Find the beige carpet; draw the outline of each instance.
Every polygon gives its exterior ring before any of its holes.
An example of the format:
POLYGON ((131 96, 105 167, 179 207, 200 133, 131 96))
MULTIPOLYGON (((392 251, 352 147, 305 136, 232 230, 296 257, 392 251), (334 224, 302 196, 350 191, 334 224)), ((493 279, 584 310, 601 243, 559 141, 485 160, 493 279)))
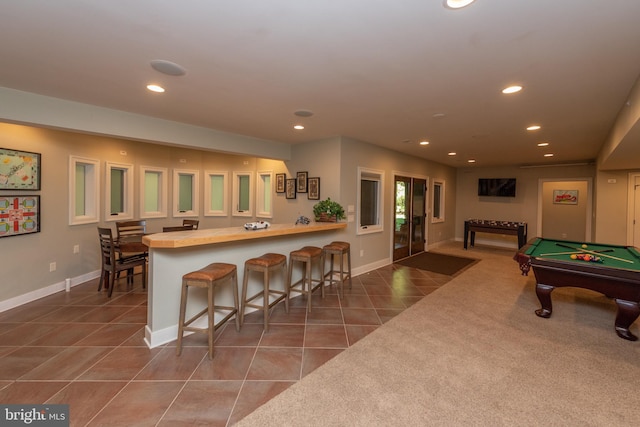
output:
MULTIPOLYGON (((420 426, 428 425, 555 426, 628 426, 640 424, 640 343, 618 339, 613 327, 616 305, 605 297, 588 291, 564 288, 553 291, 554 313, 550 319, 540 319, 533 313, 538 306, 534 291, 535 279, 521 276, 512 251, 477 247, 467 252, 456 243, 437 250, 460 256, 471 256, 483 259, 453 280, 330 361, 241 421, 238 426, 420 426)), ((630 329, 636 334, 640 334, 637 321, 630 329)))

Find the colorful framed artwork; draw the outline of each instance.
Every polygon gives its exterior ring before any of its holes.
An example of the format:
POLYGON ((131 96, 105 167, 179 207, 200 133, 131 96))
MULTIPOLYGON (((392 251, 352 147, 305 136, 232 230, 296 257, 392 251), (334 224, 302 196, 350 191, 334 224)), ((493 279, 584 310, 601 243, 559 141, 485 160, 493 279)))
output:
POLYGON ((294 178, 290 179, 286 179, 286 198, 289 199, 295 199, 296 197, 296 184, 297 180, 294 178))
POLYGON ((278 173, 274 176, 276 176, 276 193, 285 193, 286 189, 286 184, 285 186, 286 178, 286 174, 284 173, 278 173))
POLYGON ((578 190, 553 190, 553 203, 555 204, 574 205, 578 204, 578 190))
POLYGON ((308 179, 308 191, 307 196, 309 200, 319 200, 320 198, 320 178, 318 177, 311 177, 309 178, 308 179))
POLYGON ((40 190, 41 160, 41 155, 37 153, 0 148, 0 190, 40 190))
POLYGON ((307 193, 308 176, 308 172, 297 172, 297 190, 296 188, 297 193, 307 193))
POLYGON ((40 232, 40 195, 0 195, 0 238, 35 233, 40 232))

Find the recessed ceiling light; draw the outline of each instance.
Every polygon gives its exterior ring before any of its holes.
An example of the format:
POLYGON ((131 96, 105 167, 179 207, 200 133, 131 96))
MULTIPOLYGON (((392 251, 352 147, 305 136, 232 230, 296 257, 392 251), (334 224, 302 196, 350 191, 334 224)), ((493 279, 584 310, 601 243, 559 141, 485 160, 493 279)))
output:
POLYGON ((422 141, 418 144, 423 145, 429 145, 429 141, 425 140, 422 141))
POLYGON ((537 146, 542 147, 548 146, 549 144, 549 142, 540 142, 542 143, 538 143, 537 146))
POLYGON ((503 94, 509 94, 516 93, 522 90, 523 89, 522 86, 516 85, 514 85, 504 88, 502 91, 503 94))
POLYGON ((450 156, 454 156, 458 154, 455 152, 449 152, 448 155, 450 156))
POLYGON ((162 93, 166 90, 162 87, 158 85, 152 84, 150 84, 146 86, 148 90, 158 93, 162 93))
POLYGON ((446 116, 445 113, 434 113, 432 116, 432 118, 437 119, 444 118, 446 116))
POLYGON ((299 117, 310 117, 314 114, 312 111, 306 110, 298 110, 294 112, 294 116, 295 115, 299 117))
POLYGON ((474 159, 470 159, 466 162, 470 163, 474 163, 477 161, 474 159))
POLYGON ((555 155, 551 153, 546 153, 548 154, 544 154, 544 157, 552 157, 555 155))
POLYGON ((534 125, 527 127, 526 130, 531 131, 537 130, 541 129, 541 126, 537 125, 534 125))
POLYGON ((175 63, 169 61, 163 60, 152 60, 150 63, 151 67, 157 71, 166 75, 177 76, 181 76, 186 74, 186 70, 181 66, 175 63))
POLYGON ((298 125, 294 125, 294 129, 299 130, 303 130, 305 127, 303 125, 297 124, 298 125))
POLYGON ((476 0, 445 0, 443 5, 447 8, 454 9, 459 9, 469 5, 475 1, 476 0))

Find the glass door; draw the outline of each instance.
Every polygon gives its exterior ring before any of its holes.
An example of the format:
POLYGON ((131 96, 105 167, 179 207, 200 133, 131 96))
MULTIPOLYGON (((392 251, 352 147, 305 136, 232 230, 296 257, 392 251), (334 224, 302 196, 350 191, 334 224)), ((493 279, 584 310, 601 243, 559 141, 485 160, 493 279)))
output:
POLYGON ((394 210, 394 243, 393 260, 395 261, 423 251, 426 240, 425 228, 426 220, 426 180, 422 179, 399 176, 396 176, 394 180, 394 193, 395 197, 394 210))

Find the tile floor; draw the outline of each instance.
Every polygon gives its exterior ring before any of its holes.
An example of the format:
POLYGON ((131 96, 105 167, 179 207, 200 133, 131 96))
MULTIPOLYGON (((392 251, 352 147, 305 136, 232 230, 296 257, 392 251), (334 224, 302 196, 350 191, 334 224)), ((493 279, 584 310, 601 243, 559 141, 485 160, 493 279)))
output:
POLYGON ((22 404, 61 403, 70 404, 71 426, 225 426, 233 424, 405 309, 450 280, 450 277, 394 264, 353 278, 353 289, 346 289, 344 298, 339 298, 335 289, 328 288, 324 299, 314 294, 312 298, 312 313, 307 313, 305 296, 292 298, 290 313, 286 315, 283 302, 275 306, 271 314, 269 333, 263 333, 261 312, 248 314, 240 333, 236 332, 233 321, 216 331, 215 358, 208 360, 206 335, 197 333, 185 338, 182 356, 176 357, 175 342, 153 349, 147 348, 143 342, 147 297, 140 285, 128 291, 122 279, 109 300, 104 292, 97 292, 97 279, 75 287, 68 293, 61 292, 0 314, 0 402, 22 404))

